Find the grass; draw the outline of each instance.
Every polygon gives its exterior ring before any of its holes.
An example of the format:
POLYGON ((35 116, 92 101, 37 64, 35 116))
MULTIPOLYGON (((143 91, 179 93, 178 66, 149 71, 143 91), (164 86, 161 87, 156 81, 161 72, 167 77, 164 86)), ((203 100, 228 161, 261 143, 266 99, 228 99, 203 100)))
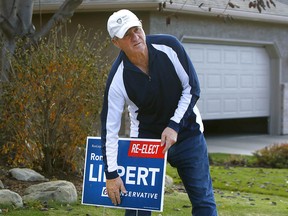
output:
MULTIPOLYGON (((213 165, 211 168, 211 174, 213 179, 213 183, 215 191, 215 197, 218 209, 219 216, 270 216, 274 215, 281 216, 288 216, 288 169, 272 169, 240 167, 217 166, 213 165)), ((125 210, 100 207, 88 206, 81 205, 80 200, 76 204, 68 205, 62 205, 58 203, 49 202, 45 209, 41 203, 30 204, 24 208, 20 209, 2 208, 3 215, 20 216, 26 216, 31 215, 36 216, 41 215, 57 216, 61 215, 106 216, 123 216, 125 210)), ((191 215, 192 208, 186 193, 175 192, 165 194, 164 207, 164 212, 154 212, 152 216, 184 216, 191 215)), ((211 154, 214 164, 219 164, 229 160, 229 158, 238 161, 246 160, 246 162, 254 159, 250 156, 244 157, 221 154, 211 154)), ((181 183, 175 169, 168 165, 167 168, 167 174, 174 178, 175 183, 181 183)))
POLYGON ((213 182, 214 188, 226 190, 253 193, 259 194, 274 195, 288 197, 288 169, 273 169, 251 168, 233 167, 229 168, 221 167, 211 167, 211 174, 213 177, 213 182))
POLYGON ((229 163, 230 164, 246 166, 254 166, 252 165, 256 163, 256 157, 248 155, 227 154, 225 154, 227 153, 211 153, 209 155, 213 165, 221 165, 229 163))
MULTIPOLYGON (((215 197, 218 208, 219 216, 277 216, 287 216, 288 208, 288 198, 279 196, 258 194, 241 192, 237 192, 215 189, 215 197)), ((17 209, 11 210, 7 213, 3 213, 3 215, 20 216, 40 216, 44 215, 55 216, 69 215, 78 216, 123 216, 125 210, 100 207, 86 206, 80 204, 80 202, 72 205, 62 205, 55 203, 49 203, 49 207, 47 211, 45 209, 41 211, 41 207, 37 206, 21 209, 17 209)), ((177 192, 165 195, 164 210, 163 212, 154 212, 152 216, 184 216, 191 215, 191 206, 186 193, 175 193, 177 192)))
POLYGON ((219 216, 287 216, 288 208, 288 198, 286 197, 271 195, 267 195, 251 193, 227 191, 220 190, 216 190, 216 194, 215 198, 217 203, 218 208, 219 216))

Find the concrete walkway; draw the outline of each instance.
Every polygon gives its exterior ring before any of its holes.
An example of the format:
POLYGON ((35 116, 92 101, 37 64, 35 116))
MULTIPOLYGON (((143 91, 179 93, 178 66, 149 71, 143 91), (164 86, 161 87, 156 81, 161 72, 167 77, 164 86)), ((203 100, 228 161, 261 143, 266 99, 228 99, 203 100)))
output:
POLYGON ((226 153, 233 154, 252 155, 255 151, 271 145, 274 144, 288 143, 288 135, 279 135, 279 136, 264 134, 260 134, 262 135, 242 135, 212 136, 206 136, 206 139, 209 153, 226 153))

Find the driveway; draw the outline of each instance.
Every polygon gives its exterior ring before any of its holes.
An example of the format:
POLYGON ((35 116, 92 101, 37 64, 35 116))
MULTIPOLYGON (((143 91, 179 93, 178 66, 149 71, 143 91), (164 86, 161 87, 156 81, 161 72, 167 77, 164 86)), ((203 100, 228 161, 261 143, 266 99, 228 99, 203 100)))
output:
POLYGON ((288 143, 288 135, 270 135, 266 134, 254 135, 248 134, 250 135, 230 135, 222 136, 224 135, 214 136, 206 136, 206 139, 209 153, 226 153, 233 154, 252 155, 255 151, 263 148, 270 145, 275 144, 288 143))

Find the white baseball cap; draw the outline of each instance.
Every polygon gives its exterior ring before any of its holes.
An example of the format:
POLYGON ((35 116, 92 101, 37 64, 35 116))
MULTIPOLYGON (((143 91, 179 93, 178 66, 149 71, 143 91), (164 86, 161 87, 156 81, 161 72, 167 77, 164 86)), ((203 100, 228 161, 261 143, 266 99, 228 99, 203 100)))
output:
POLYGON ((116 36, 121 39, 122 38, 123 38, 128 29, 132 28, 130 27, 142 26, 142 24, 141 22, 135 14, 130 11, 126 9, 123 9, 113 13, 109 18, 107 22, 107 29, 111 38, 112 38, 116 36))

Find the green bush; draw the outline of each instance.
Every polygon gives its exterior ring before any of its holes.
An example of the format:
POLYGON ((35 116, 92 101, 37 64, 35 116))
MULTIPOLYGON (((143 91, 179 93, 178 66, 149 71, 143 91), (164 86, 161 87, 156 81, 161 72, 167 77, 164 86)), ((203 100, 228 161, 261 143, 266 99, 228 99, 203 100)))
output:
POLYGON ((278 168, 288 168, 288 143, 285 143, 281 144, 274 144, 272 145, 256 151, 254 154, 254 155, 256 158, 256 165, 265 167, 278 168))
POLYGON ((244 167, 248 166, 248 161, 246 157, 241 155, 230 155, 230 157, 224 162, 226 166, 239 166, 244 167))
POLYGON ((11 69, 9 81, 1 84, 0 133, 3 144, 1 154, 9 158, 9 163, 15 166, 22 166, 41 169, 50 173, 56 169, 71 171, 77 171, 78 158, 84 155, 79 153, 85 148, 86 139, 87 135, 97 135, 97 126, 103 95, 104 88, 108 70, 108 61, 102 56, 108 41, 103 41, 101 34, 95 34, 93 39, 84 28, 80 27, 73 37, 69 37, 58 31, 53 31, 48 37, 41 40, 37 45, 25 48, 23 44, 28 44, 24 41, 20 41, 11 62, 11 69))
POLYGON ((224 153, 209 153, 210 164, 216 166, 238 167, 254 167, 255 165, 255 156, 249 155, 230 154, 224 153))

